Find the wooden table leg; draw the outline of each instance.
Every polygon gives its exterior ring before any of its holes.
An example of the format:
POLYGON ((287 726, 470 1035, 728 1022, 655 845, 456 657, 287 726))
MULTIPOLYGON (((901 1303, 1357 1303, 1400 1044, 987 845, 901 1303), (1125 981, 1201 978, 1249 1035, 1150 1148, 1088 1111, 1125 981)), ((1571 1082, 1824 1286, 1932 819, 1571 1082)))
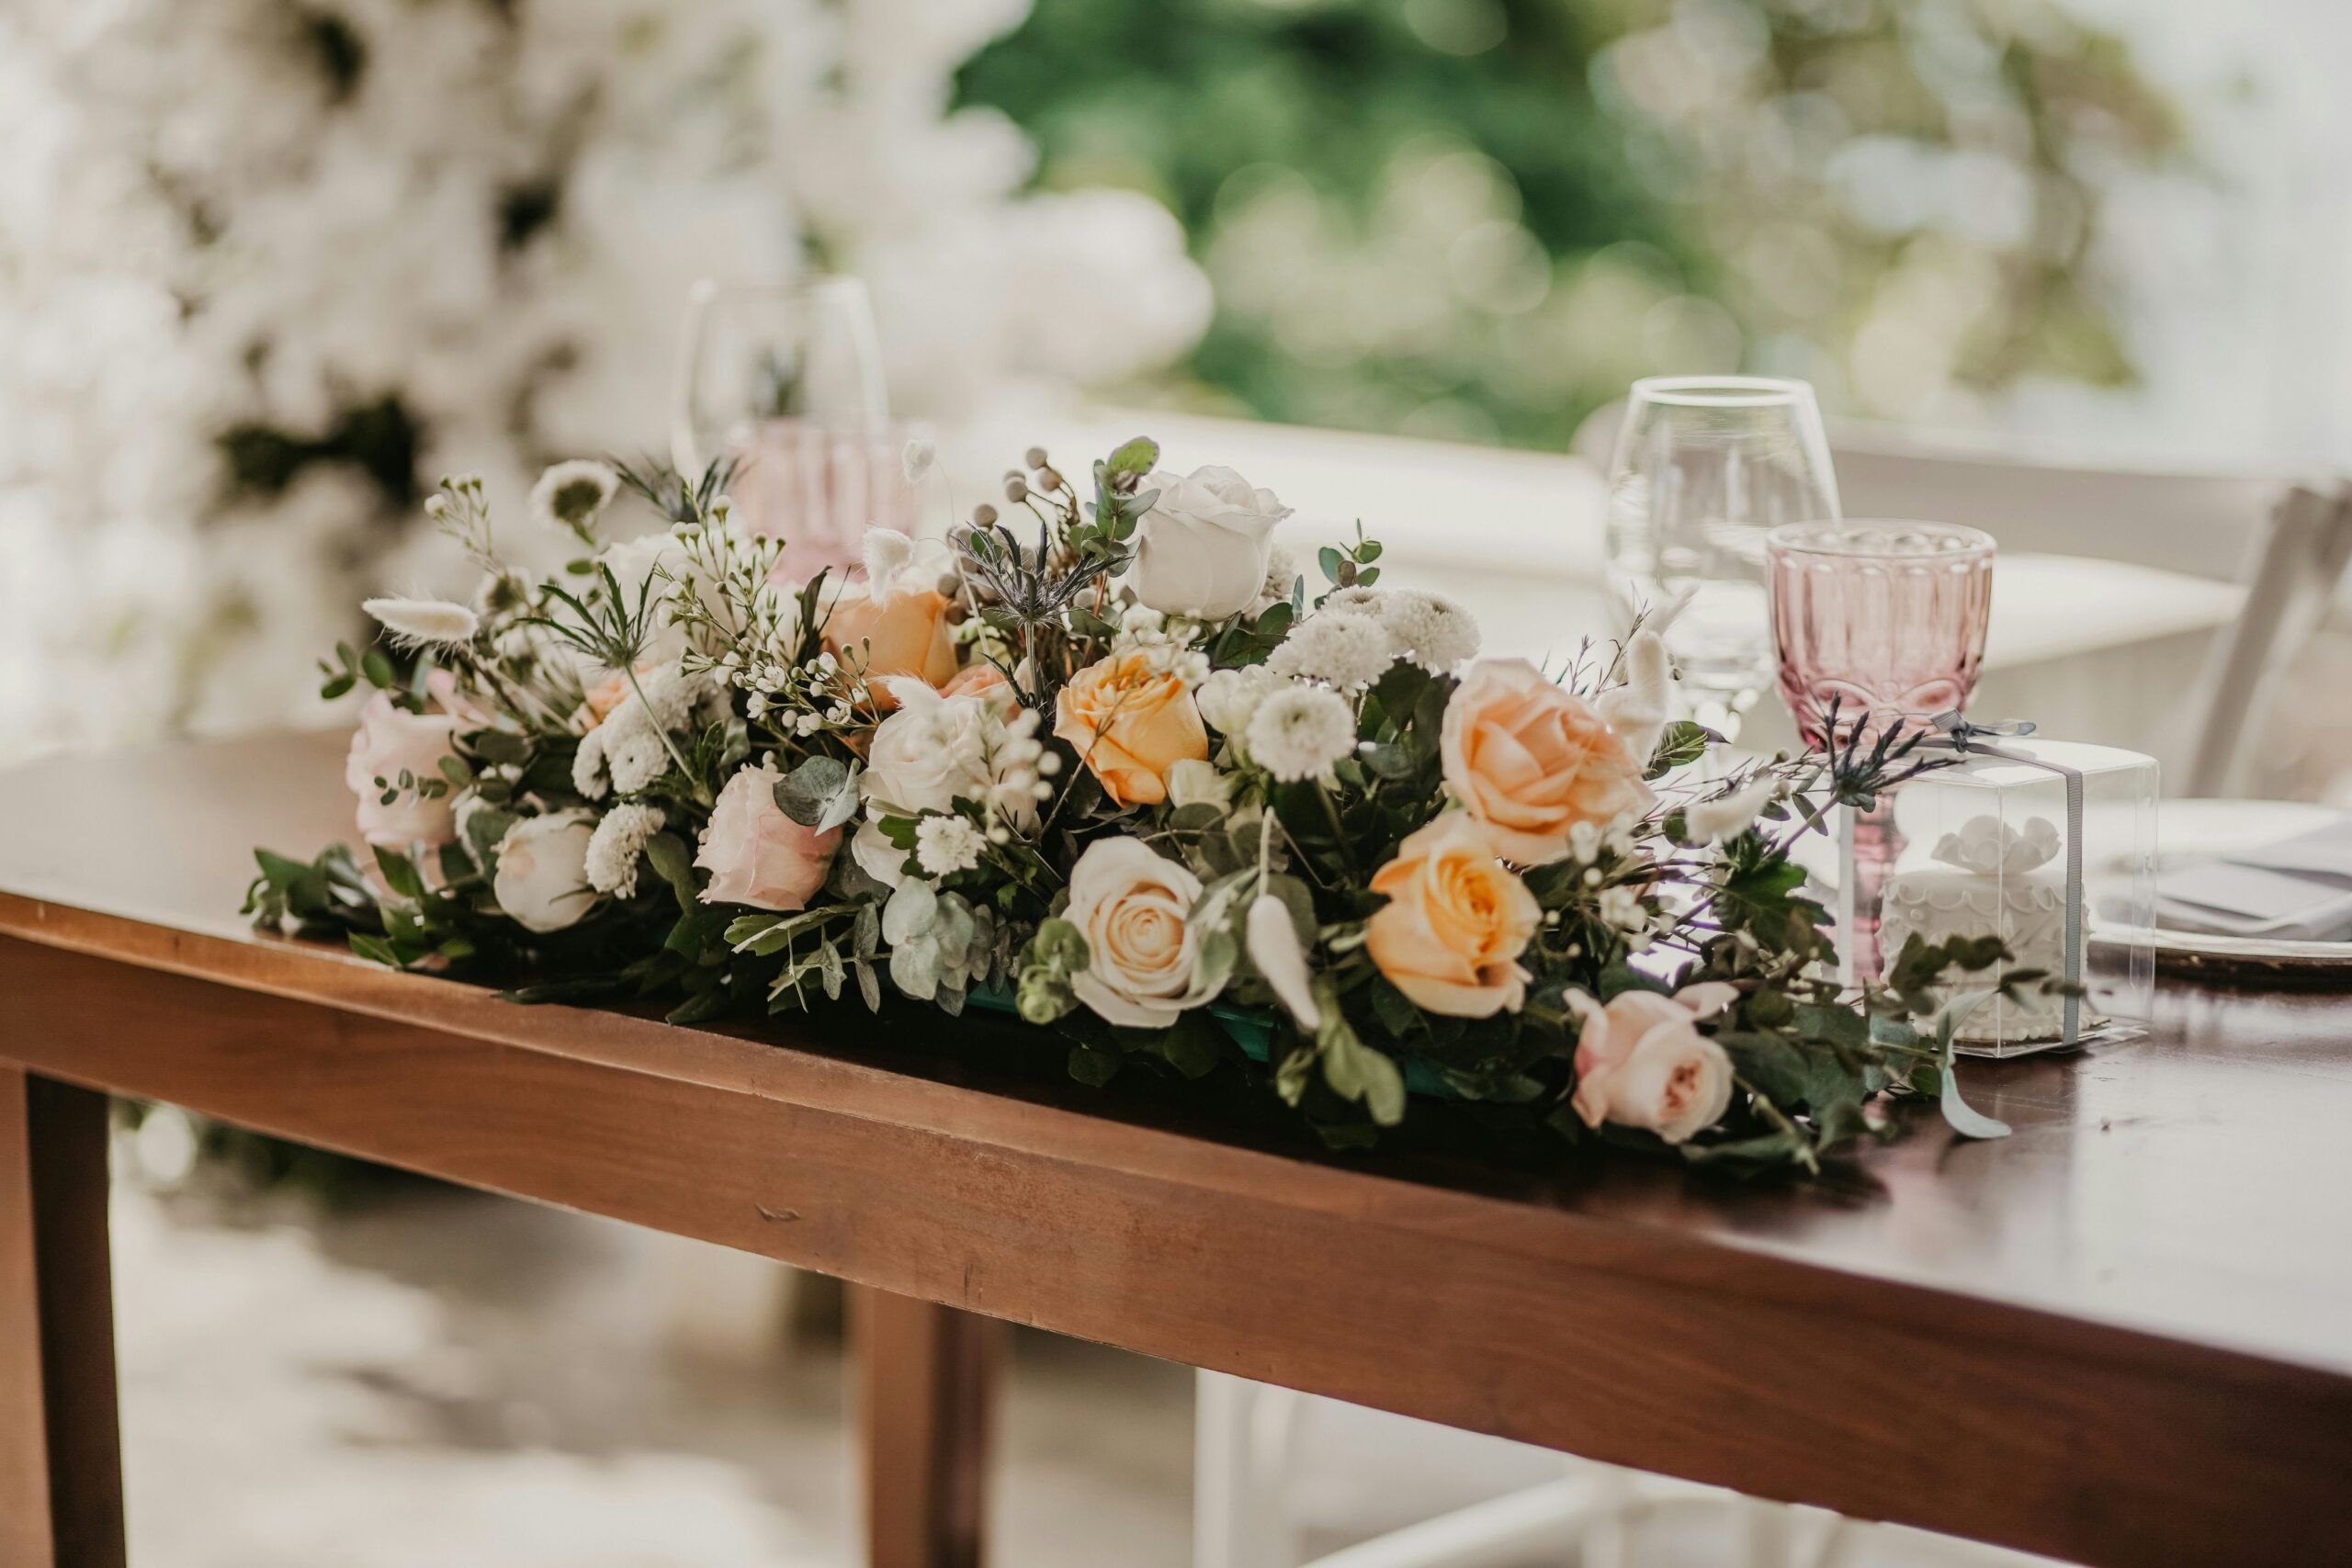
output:
POLYGON ((104 1096, 0 1065, 0 1562, 21 1568, 123 1568, 125 1554, 107 1223, 107 1102, 104 1096))
POLYGON ((869 1568, 978 1568, 984 1558, 986 1504, 996 1400, 1004 1349, 1004 1325, 993 1320, 876 1289, 851 1287, 853 1338, 869 1568))

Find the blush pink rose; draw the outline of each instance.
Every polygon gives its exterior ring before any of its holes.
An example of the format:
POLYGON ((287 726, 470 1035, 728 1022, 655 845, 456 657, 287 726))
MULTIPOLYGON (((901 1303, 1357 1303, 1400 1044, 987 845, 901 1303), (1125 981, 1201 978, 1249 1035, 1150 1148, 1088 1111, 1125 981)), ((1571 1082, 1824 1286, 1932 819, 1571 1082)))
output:
POLYGON ((710 884, 700 895, 703 902, 737 904, 779 912, 803 909, 823 884, 842 835, 839 827, 817 832, 794 821, 775 803, 774 791, 782 775, 771 763, 739 772, 724 785, 702 838, 695 864, 711 873, 710 884))
POLYGON ((1638 989, 1620 994, 1604 1006, 1581 991, 1568 990, 1566 998, 1583 1017, 1576 1058, 1577 1079, 1571 1105, 1589 1127, 1607 1121, 1649 1130, 1669 1144, 1679 1144, 1719 1121, 1728 1107, 1734 1085, 1731 1063, 1720 1045, 1698 1033, 1694 1024, 1728 1008, 1738 995, 1733 986, 1717 982, 1686 987, 1672 997, 1638 989))
POLYGON ((395 707, 388 694, 379 692, 366 705, 346 758, 346 784, 358 797, 356 826, 368 843, 399 848, 419 843, 436 847, 455 838, 452 793, 446 788, 435 797, 424 796, 415 786, 424 781, 443 781, 440 760, 454 754, 452 738, 458 720, 449 713, 411 714, 395 707), (403 770, 411 775, 412 784, 402 789, 398 782, 403 770), (394 797, 388 803, 382 797, 389 790, 394 797))

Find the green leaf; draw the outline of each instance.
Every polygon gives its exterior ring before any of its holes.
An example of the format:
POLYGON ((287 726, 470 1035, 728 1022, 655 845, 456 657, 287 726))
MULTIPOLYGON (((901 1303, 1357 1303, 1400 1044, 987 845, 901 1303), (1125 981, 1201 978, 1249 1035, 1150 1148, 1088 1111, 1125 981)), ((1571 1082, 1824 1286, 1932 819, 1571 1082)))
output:
POLYGON ((655 834, 645 845, 645 854, 650 864, 673 890, 682 912, 693 914, 700 908, 690 854, 684 841, 675 835, 665 831, 655 834))
POLYGON ((379 689, 391 689, 396 683, 395 671, 389 659, 380 649, 370 648, 361 659, 359 669, 372 685, 379 689))
POLYGON ((1340 581, 1345 558, 1337 547, 1325 545, 1318 552, 1317 558, 1319 567, 1327 580, 1335 584, 1340 581))
POLYGON ((855 815, 859 806, 857 784, 860 766, 820 754, 808 758, 778 781, 773 791, 776 804, 794 822, 820 832, 845 823, 855 815))
POLYGON ((1690 720, 1679 720, 1670 725, 1663 734, 1645 772, 1645 778, 1655 780, 1674 768, 1698 761, 1704 753, 1709 745, 1722 741, 1723 736, 1690 720))
POLYGON ((1144 475, 1151 471, 1159 460, 1160 450, 1156 442, 1148 438, 1139 436, 1125 443, 1114 451, 1107 461, 1108 469, 1114 474, 1144 475))
POLYGON ((426 895, 423 879, 413 862, 405 855, 383 846, 376 846, 374 852, 376 860, 387 884, 395 893, 413 899, 421 899, 426 895))
POLYGON ((1099 1088, 1108 1084, 1118 1073, 1123 1064, 1120 1056, 1114 1052, 1080 1045, 1072 1048, 1068 1056, 1068 1070, 1071 1077, 1091 1087, 1099 1088))

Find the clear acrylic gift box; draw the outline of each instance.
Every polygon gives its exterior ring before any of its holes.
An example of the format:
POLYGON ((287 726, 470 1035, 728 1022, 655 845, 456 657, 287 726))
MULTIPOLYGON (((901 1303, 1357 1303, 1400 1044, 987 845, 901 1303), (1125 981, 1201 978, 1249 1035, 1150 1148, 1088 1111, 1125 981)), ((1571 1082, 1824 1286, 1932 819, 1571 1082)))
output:
MULTIPOLYGON (((1936 992, 1947 1008, 1982 995, 2010 971, 2043 971, 2064 985, 2048 989, 2028 981, 2018 998, 1985 997, 1962 1013, 1953 1038, 1961 1053, 1998 1057, 2135 1038, 2146 1032, 2154 990, 2153 920, 2158 771, 2154 759, 2128 750, 2071 742, 1991 736, 1971 739, 1954 764, 1925 773, 1890 793, 1880 810, 1849 822, 1838 903, 1850 964, 1873 963, 1882 976, 1914 934, 1931 942, 1996 935, 2012 956, 1993 972, 1953 972, 1936 992)), ((1951 744, 1938 738, 1917 753, 1926 757, 1951 744)))

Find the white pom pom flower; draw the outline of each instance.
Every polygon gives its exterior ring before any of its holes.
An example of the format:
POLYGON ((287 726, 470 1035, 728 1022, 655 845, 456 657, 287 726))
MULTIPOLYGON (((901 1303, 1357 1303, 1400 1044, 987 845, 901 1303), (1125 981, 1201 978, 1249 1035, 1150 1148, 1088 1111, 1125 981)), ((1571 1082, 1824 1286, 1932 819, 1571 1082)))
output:
POLYGON ((1312 615, 1291 632, 1267 660, 1268 668, 1282 675, 1321 682, 1345 693, 1359 692, 1385 674, 1398 656, 1396 641, 1381 623, 1368 615, 1345 611, 1335 614, 1326 611, 1312 615))
POLYGON ((922 818, 916 828, 915 861, 925 874, 935 879, 978 867, 987 842, 982 830, 962 816, 932 816, 922 818))
POLYGON ((1269 695, 1250 719, 1245 737, 1249 755, 1280 782, 1296 782, 1312 779, 1330 784, 1336 763, 1355 747, 1355 716, 1350 704, 1332 690, 1317 686, 1294 686, 1269 695))
POLYGON ((1480 635, 1476 619, 1466 609, 1441 594, 1402 588, 1382 593, 1374 608, 1377 618, 1394 638, 1403 657, 1430 672, 1449 672, 1474 659, 1479 651, 1480 635))
POLYGON ((647 841, 666 824, 666 815, 661 808, 642 804, 624 804, 605 814, 598 822, 586 848, 584 870, 590 886, 598 892, 627 899, 636 893, 640 860, 647 841))

